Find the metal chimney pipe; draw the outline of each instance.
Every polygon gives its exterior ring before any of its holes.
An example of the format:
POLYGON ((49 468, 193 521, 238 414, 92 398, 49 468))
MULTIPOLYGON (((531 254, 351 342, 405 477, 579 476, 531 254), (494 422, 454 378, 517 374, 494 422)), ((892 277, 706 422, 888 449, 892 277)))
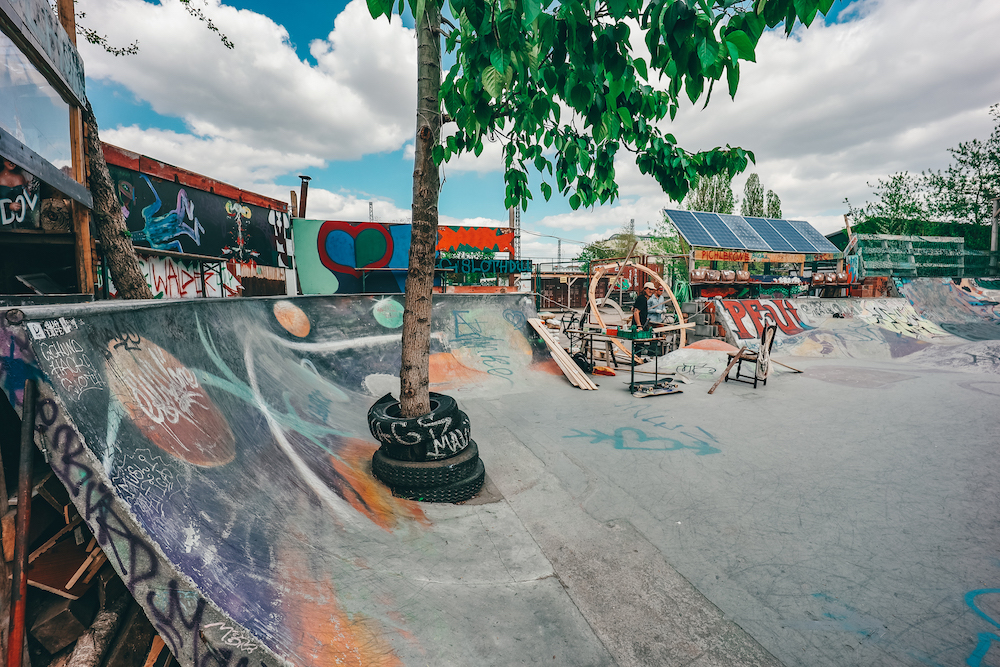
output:
POLYGON ((305 175, 300 175, 301 183, 301 190, 299 206, 299 218, 306 218, 307 201, 309 182, 312 177, 305 175))

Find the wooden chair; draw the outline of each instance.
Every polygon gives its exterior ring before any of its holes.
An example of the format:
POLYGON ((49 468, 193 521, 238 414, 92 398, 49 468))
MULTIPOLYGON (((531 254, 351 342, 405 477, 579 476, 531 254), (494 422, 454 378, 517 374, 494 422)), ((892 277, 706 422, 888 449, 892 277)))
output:
POLYGON ((728 367, 725 378, 725 382, 731 380, 753 384, 755 389, 760 381, 766 386, 771 364, 770 355, 777 326, 773 324, 768 324, 762 333, 758 351, 741 350, 737 352, 728 354, 731 369, 733 360, 738 358, 736 366, 737 373, 735 377, 730 377, 728 367), (742 361, 747 361, 755 364, 753 374, 743 375, 741 371, 742 361))

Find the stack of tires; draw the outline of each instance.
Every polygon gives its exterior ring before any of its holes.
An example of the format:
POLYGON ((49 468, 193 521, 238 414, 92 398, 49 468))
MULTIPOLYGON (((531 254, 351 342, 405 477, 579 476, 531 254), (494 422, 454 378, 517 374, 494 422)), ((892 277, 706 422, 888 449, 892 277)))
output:
POLYGON ((479 457, 477 445, 470 437, 470 422, 467 414, 459 409, 454 399, 446 395, 430 392, 431 411, 425 415, 413 418, 402 418, 399 403, 389 393, 379 399, 369 410, 368 421, 372 435, 382 444, 372 458, 372 470, 375 477, 387 485, 396 497, 428 502, 455 503, 470 499, 481 490, 485 476, 485 468, 479 457))

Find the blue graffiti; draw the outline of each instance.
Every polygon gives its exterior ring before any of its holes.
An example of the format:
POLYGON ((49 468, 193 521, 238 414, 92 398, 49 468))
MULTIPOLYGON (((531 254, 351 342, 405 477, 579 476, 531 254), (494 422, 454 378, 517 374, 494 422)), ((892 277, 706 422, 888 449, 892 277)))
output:
MULTIPOLYGON (((982 632, 977 635, 978 642, 974 650, 966 660, 966 664, 970 667, 980 667, 986 655, 994 642, 1000 643, 1000 636, 993 632, 982 632)), ((979 589, 968 592, 965 596, 965 602, 972 611, 992 626, 1000 629, 1000 624, 980 609, 976 602, 977 597, 987 594, 1000 594, 1000 589, 979 589)))
MULTIPOLYGON (((673 437, 647 435, 643 430, 632 427, 620 427, 610 434, 594 429, 589 433, 573 428, 574 434, 563 436, 565 438, 590 438, 592 444, 611 440, 615 449, 633 449, 655 451, 675 451, 685 449, 695 450, 696 455, 704 455, 720 453, 719 449, 700 437, 685 432, 678 433, 687 437, 689 443, 673 437)), ((714 440, 710 434, 699 428, 702 433, 714 440)))
POLYGON ((155 199, 154 203, 143 208, 141 212, 144 222, 143 229, 132 234, 135 240, 147 240, 152 248, 184 252, 178 236, 185 235, 189 237, 199 246, 201 241, 201 234, 205 231, 199 220, 194 215, 194 206, 183 188, 178 191, 176 207, 162 215, 156 215, 162 207, 161 199, 147 176, 141 175, 150 189, 155 199), (192 219, 193 227, 185 223, 186 219, 192 219))

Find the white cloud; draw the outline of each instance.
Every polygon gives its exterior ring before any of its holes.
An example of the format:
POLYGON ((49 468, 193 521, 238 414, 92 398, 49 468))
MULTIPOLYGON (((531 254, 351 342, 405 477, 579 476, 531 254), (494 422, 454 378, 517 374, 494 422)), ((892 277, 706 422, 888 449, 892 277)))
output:
POLYGON ((159 129, 143 129, 135 125, 101 131, 101 140, 173 165, 198 171, 224 182, 236 184, 265 183, 291 171, 323 166, 323 160, 313 155, 287 152, 272 148, 256 148, 245 143, 219 137, 204 138, 159 129))
POLYGON ((137 0, 80 0, 77 7, 86 13, 88 24, 99 27, 114 44, 126 44, 138 40, 139 54, 119 59, 90 44, 81 44, 89 78, 120 83, 162 115, 182 118, 191 130, 208 144, 219 140, 303 156, 302 166, 325 160, 353 159, 372 153, 397 150, 412 136, 415 101, 415 41, 413 31, 403 27, 397 16, 392 22, 372 20, 363 0, 353 0, 336 18, 328 39, 313 41, 309 50, 318 63, 314 66, 298 59, 285 29, 266 16, 209 1, 204 11, 235 44, 234 50, 225 49, 217 36, 188 14, 177 0, 155 4, 137 0))

